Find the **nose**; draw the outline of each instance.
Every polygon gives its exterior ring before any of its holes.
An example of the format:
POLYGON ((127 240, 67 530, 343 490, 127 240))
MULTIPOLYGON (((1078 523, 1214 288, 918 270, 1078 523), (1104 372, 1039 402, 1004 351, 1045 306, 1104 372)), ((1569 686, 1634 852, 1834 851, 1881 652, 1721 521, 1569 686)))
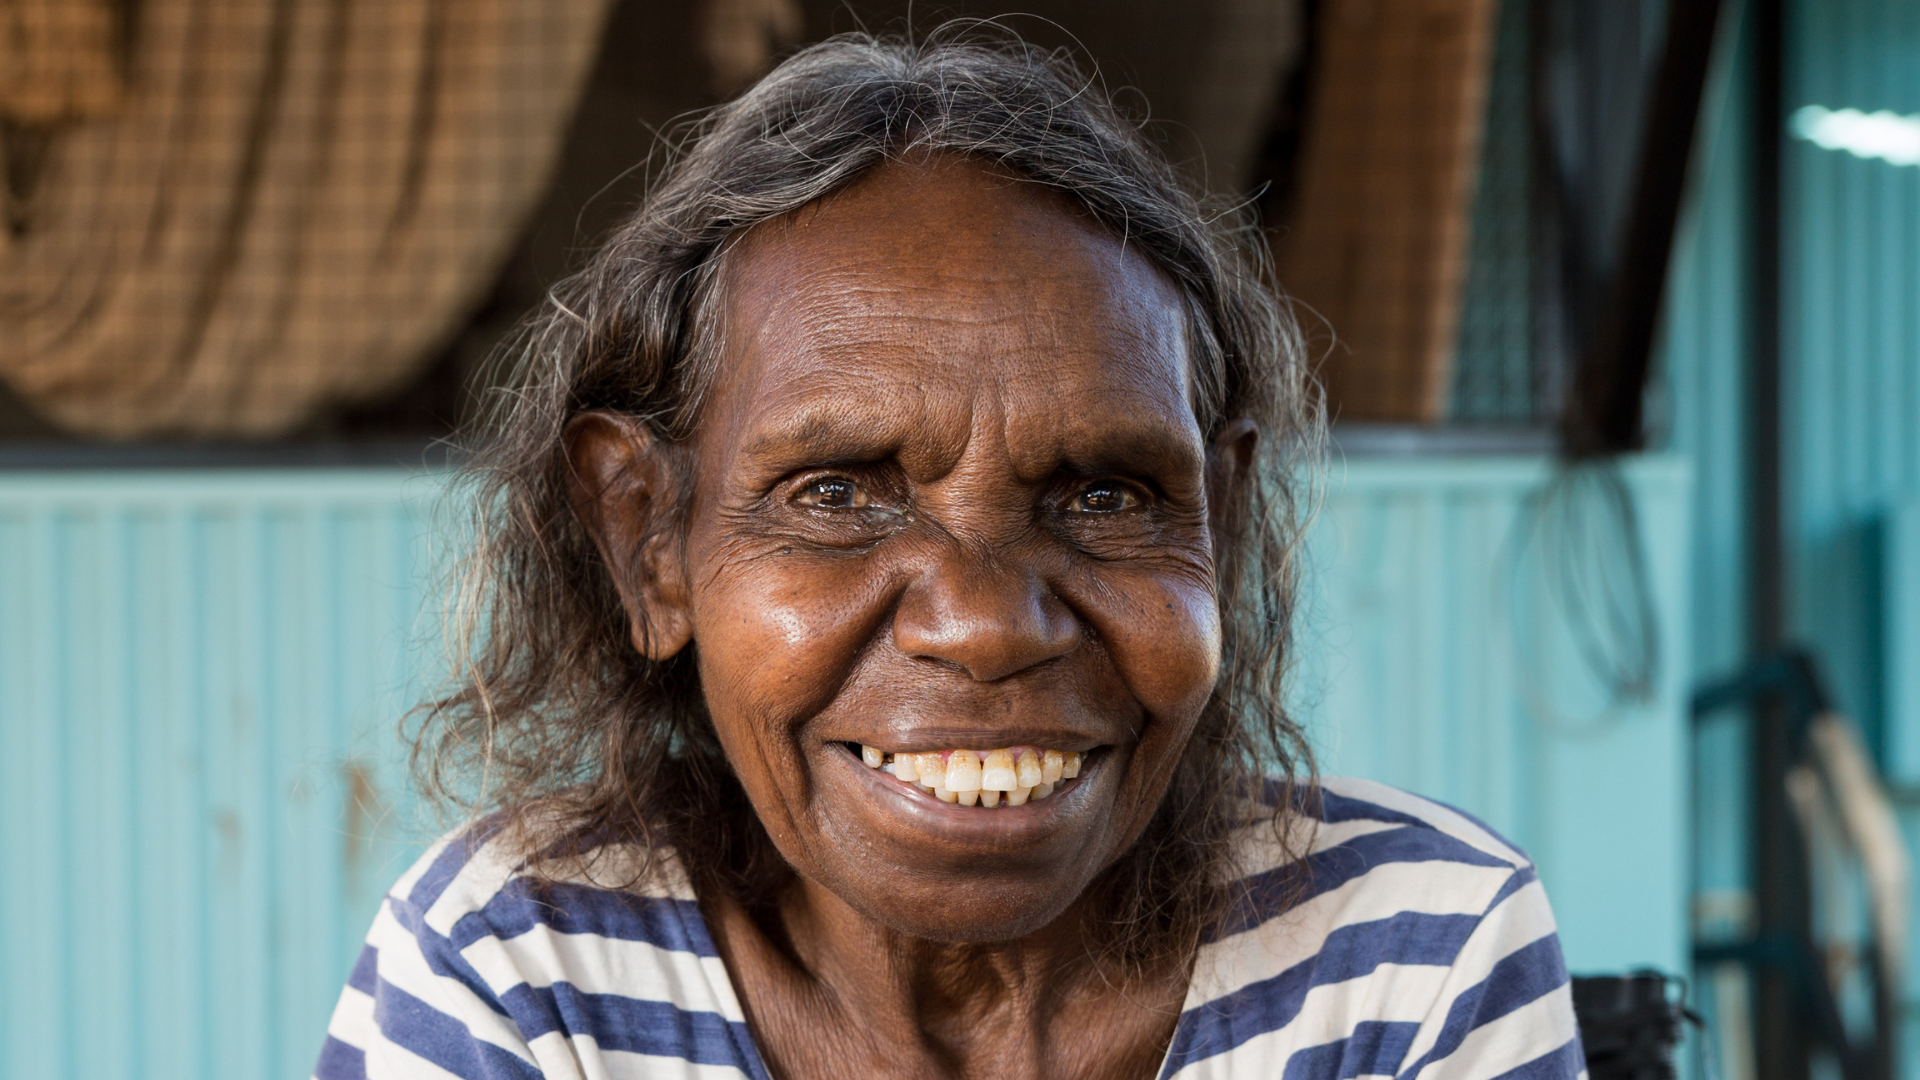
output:
POLYGON ((976 681, 993 683, 1068 653, 1083 636, 1078 618, 1047 586, 1038 572, 954 543, 906 590, 894 614, 893 631, 894 646, 907 656, 940 662, 963 670, 976 681))

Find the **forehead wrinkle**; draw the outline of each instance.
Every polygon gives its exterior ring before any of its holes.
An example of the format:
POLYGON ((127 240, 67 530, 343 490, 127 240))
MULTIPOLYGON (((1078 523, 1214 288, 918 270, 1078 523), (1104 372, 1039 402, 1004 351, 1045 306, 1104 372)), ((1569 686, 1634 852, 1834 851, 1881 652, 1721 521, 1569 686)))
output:
MULTIPOLYGON (((1041 219, 1068 235, 1048 237, 1009 230, 970 231, 943 229, 937 241, 926 237, 904 248, 885 245, 833 249, 829 260, 816 257, 819 242, 861 234, 870 224, 857 218, 815 231, 775 221, 750 233, 730 260, 729 275, 757 297, 761 324, 782 321, 797 327, 845 329, 877 314, 891 319, 936 321, 956 326, 991 326, 1020 323, 1053 324, 1064 306, 1086 311, 1089 298, 1096 298, 1102 322, 1115 326, 1177 323, 1183 336, 1186 314, 1170 281, 1139 253, 1129 251, 1102 231, 1048 214, 1041 219), (953 303, 962 295, 990 301, 983 309, 953 303), (1048 245, 1044 239, 1070 239, 1086 242, 1048 245), (997 253, 984 267, 974 255, 997 253), (956 261, 968 265, 963 273, 950 269, 956 261)), ((823 207, 813 214, 839 217, 823 207)))
POLYGON ((954 294, 978 283, 963 274, 950 276, 959 290, 942 283, 905 283, 892 278, 869 285, 841 285, 830 270, 780 299, 778 314, 765 321, 800 330, 793 343, 824 369, 865 376, 859 367, 877 358, 975 374, 986 365, 998 366, 1006 383, 1036 371, 1051 386, 1058 386, 1058 357, 1076 354, 1093 357, 1143 383, 1166 383, 1170 401, 1187 401, 1191 379, 1184 312, 1145 304, 1121 290, 1103 292, 1090 326, 1066 316, 1068 309, 1087 316, 1087 297, 1078 294, 1063 304, 1033 289, 982 310, 972 305, 954 303, 954 294), (811 303, 805 294, 836 287, 833 296, 877 300, 860 305, 811 303), (1011 331, 980 339, 943 340, 942 329, 1011 331), (878 298, 927 297, 926 306, 905 310, 878 298))
POLYGON ((744 431, 759 432, 746 452, 756 458, 854 461, 903 454, 915 479, 930 480, 951 470, 983 435, 1004 448, 998 451, 1022 483, 1038 482, 1065 464, 1104 468, 1150 467, 1155 473, 1196 464, 1200 433, 1189 400, 1183 335, 1169 342, 1163 328, 1108 325, 1092 340, 1061 325, 1034 327, 1036 335, 954 343, 959 349, 929 348, 918 335, 902 334, 902 321, 828 313, 817 325, 845 323, 864 340, 847 340, 851 334, 801 334, 778 365, 787 377, 770 380, 764 364, 744 405, 744 431), (1096 378, 1082 365, 1052 362, 1073 355, 1097 357, 1096 378))
POLYGON ((754 452, 828 452, 854 445, 859 456, 912 446, 916 455, 949 458, 949 468, 976 438, 978 395, 1001 392, 999 441, 1015 438, 1021 474, 1043 473, 1072 458, 1138 455, 1190 457, 1199 435, 1193 409, 1188 315, 1176 289, 1157 267, 1089 223, 1021 198, 1013 220, 985 229, 955 229, 937 215, 905 239, 839 196, 790 217, 758 225, 734 250, 722 275, 730 280, 726 309, 739 419, 754 452), (854 398, 833 407, 802 407, 789 421, 778 414, 809 396, 854 398), (778 431, 800 423, 796 438, 778 431), (1142 430, 1139 414, 1157 416, 1142 430), (1033 410, 1014 397, 1042 403, 1033 410), (948 269, 956 256, 965 272, 948 269))
MULTIPOLYGON (((953 339, 970 332, 990 332, 995 344, 1059 344, 1064 328, 1061 313, 1070 307, 1086 312, 1086 296, 1077 292, 1068 300, 1058 299, 1059 288, 1035 275, 1012 274, 991 279, 934 268, 908 268, 876 264, 869 267, 830 266, 793 283, 768 305, 760 322, 759 332, 789 332, 826 356, 852 348, 871 348, 940 360, 950 353, 915 345, 943 338, 962 348, 971 343, 953 339), (902 327, 917 328, 903 339, 902 327)), ((1119 334, 1147 339, 1158 335, 1128 324, 1142 321, 1124 297, 1109 297, 1096 321, 1119 334)))
MULTIPOLYGON (((1203 436, 1192 403, 1192 374, 1183 324, 1153 326, 1135 318, 1105 325, 1110 337, 1094 344, 1104 376, 1091 383, 1063 382, 1063 371, 1055 365, 1020 364, 1007 372, 1004 385, 1011 394, 1047 404, 1042 408, 1011 413, 1009 418, 1020 430, 1011 433, 1013 445, 1024 449, 1017 464, 1023 475, 1037 476, 1063 464, 1117 468, 1153 459, 1161 466, 1197 469, 1203 462, 1203 436)), ((1084 339, 1060 339, 1058 351, 1094 351, 1084 339)))

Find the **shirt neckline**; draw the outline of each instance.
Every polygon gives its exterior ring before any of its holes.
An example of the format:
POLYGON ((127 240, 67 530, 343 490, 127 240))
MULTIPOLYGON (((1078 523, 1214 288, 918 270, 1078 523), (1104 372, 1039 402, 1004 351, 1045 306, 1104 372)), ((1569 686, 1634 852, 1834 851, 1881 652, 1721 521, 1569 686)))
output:
MULTIPOLYGON (((738 1025, 728 1023, 747 1066, 748 1075, 757 1080, 773 1080, 762 1056, 741 994, 723 957, 715 946, 696 894, 689 888, 689 903, 678 906, 681 916, 690 939, 698 942, 718 960, 721 983, 713 988, 722 1001, 730 998, 742 1019, 738 1025)), ((1174 1050, 1197 1002, 1200 963, 1211 946, 1203 942, 1195 956, 1178 1018, 1154 1074, 1155 1078, 1165 1077, 1174 1050)))

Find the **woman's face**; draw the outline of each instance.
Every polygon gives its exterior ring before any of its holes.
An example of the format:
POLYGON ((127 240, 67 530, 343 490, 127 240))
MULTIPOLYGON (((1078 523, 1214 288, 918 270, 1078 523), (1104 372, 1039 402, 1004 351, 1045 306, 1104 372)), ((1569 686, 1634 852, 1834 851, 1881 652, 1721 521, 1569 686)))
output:
MULTIPOLYGON (((733 259, 720 296, 724 362, 694 443, 684 560, 663 556, 654 571, 680 584, 653 593, 627 583, 654 623, 689 629, 713 723, 754 807, 782 854, 804 876, 872 919, 914 936, 951 941, 1006 941, 1048 925, 1139 836, 1157 806, 1215 682, 1221 643, 1206 487, 1251 452, 1248 424, 1213 456, 1193 413, 1184 321, 1177 292, 1148 261, 1046 191, 958 162, 886 167, 849 191, 750 234, 733 259), (862 746, 891 755, 1000 750, 1085 755, 1080 775, 1018 806, 953 803, 863 761, 862 746)), ((606 455, 592 430, 576 440, 575 461, 606 455)), ((600 511, 619 535, 620 505, 600 511)))

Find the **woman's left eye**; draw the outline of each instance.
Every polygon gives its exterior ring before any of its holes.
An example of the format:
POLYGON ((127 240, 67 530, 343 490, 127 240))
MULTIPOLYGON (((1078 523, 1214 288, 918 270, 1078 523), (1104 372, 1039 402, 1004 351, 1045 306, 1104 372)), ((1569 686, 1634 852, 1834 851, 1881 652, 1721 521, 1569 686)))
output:
POLYGON ((805 506, 824 509, 851 509, 868 507, 871 499, 860 486, 852 481, 841 477, 829 477, 813 481, 805 486, 796 497, 796 501, 805 506))
POLYGON ((1141 501, 1138 495, 1126 485, 1115 483, 1097 483, 1084 488, 1074 495, 1069 504, 1070 510, 1080 513, 1107 514, 1132 509, 1140 505, 1141 501))

